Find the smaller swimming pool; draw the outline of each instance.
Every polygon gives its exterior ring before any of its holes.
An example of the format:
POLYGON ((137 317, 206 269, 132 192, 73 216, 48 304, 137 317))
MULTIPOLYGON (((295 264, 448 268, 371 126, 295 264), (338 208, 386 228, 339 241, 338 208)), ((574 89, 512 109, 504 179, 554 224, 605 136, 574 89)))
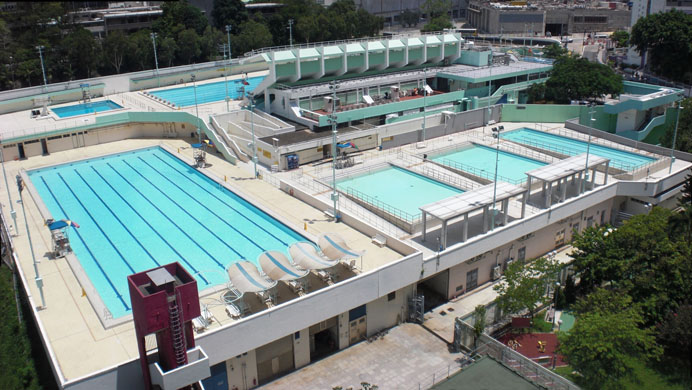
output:
POLYGON ((575 322, 575 318, 571 313, 564 311, 561 314, 560 318, 561 324, 560 322, 559 330, 563 332, 569 332, 569 330, 573 327, 575 322))
MULTIPOLYGON (((195 92, 197 104, 201 104, 224 100, 226 96, 226 86, 222 80, 221 82, 202 84, 197 85, 195 90, 193 85, 150 92, 150 94, 159 98, 169 101, 177 106, 184 107, 195 105, 195 92)), ((247 84, 243 85, 242 80, 228 80, 228 95, 230 99, 237 99, 241 95, 243 88, 246 93, 251 91, 264 80, 265 76, 252 77, 247 79, 247 84)))
POLYGON ((527 178, 525 173, 548 164, 519 155, 503 151, 499 151, 497 156, 495 149, 482 145, 473 145, 459 150, 433 157, 432 161, 448 166, 452 168, 459 169, 477 176, 490 180, 494 180, 496 157, 498 158, 498 180, 507 182, 513 184, 522 184, 527 178))
POLYGON ((398 167, 393 166, 366 174, 351 177, 341 180, 337 180, 337 188, 364 201, 410 222, 414 221, 420 217, 419 207, 443 199, 465 192, 464 191, 426 177, 398 167))
POLYGON ((52 108, 51 109, 59 118, 63 118, 100 112, 124 108, 111 100, 106 100, 104 101, 92 102, 62 107, 52 108))

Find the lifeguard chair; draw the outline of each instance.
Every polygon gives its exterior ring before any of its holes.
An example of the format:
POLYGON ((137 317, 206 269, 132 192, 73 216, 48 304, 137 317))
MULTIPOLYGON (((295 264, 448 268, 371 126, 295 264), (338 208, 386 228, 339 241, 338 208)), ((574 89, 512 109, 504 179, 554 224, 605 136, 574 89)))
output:
POLYGON ((195 168, 206 168, 206 150, 207 142, 192 144, 191 146, 194 148, 193 153, 193 158, 195 162, 195 168))
POLYGON ((63 257, 72 251, 69 241, 68 232, 69 226, 76 227, 80 226, 72 221, 63 219, 64 220, 55 221, 49 218, 46 223, 51 233, 52 243, 52 253, 55 258, 63 257))

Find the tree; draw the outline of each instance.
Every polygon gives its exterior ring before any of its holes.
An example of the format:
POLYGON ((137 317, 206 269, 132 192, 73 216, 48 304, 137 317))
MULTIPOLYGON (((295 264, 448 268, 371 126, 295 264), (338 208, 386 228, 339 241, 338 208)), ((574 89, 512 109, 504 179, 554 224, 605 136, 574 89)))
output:
POLYGON ((444 0, 426 0, 422 7, 422 8, 427 15, 427 19, 428 23, 421 29, 422 32, 441 31, 447 28, 453 28, 449 14, 451 7, 451 3, 444 0))
POLYGON ((560 45, 556 43, 554 43, 550 45, 545 47, 543 51, 546 58, 549 58, 556 59, 568 54, 568 50, 564 48, 560 45))
POLYGON ((687 175, 680 197, 677 204, 680 210, 672 215, 669 220, 669 226, 672 234, 684 237, 688 244, 692 242, 692 173, 687 175))
POLYGON ((449 18, 445 16, 440 16, 432 19, 421 29, 421 32, 441 31, 445 29, 452 28, 453 26, 449 18))
POLYGON ((545 95, 546 87, 544 83, 535 83, 530 86, 527 90, 527 102, 530 104, 544 101, 545 95))
POLYGON ((615 42, 617 47, 627 47, 629 44, 630 34, 625 30, 616 30, 610 37, 610 39, 614 42, 615 42))
POLYGON ((548 303, 552 298, 545 294, 546 286, 553 281, 559 269, 559 265, 556 260, 542 257, 528 263, 516 262, 510 263, 504 273, 504 279, 492 288, 498 293, 498 304, 504 313, 518 313, 525 309, 529 310, 529 314, 532 318, 535 311, 538 306, 548 303))
POLYGON ((238 0, 214 0, 211 14, 214 25, 217 29, 224 31, 225 25, 239 26, 243 23, 248 20, 248 14, 242 1, 238 0))
POLYGON ((572 244, 574 251, 569 254, 574 260, 573 265, 576 275, 580 278, 579 290, 583 294, 587 294, 607 282, 612 284, 621 279, 626 267, 625 255, 615 242, 611 226, 593 226, 585 229, 582 233, 575 236, 572 244))
POLYGON ((192 63, 193 59, 197 58, 201 54, 200 43, 200 38, 197 34, 193 29, 186 29, 178 34, 178 56, 181 60, 183 64, 188 64, 192 63))
POLYGON ((250 20, 242 24, 240 29, 241 33, 237 35, 232 36, 232 44, 234 52, 239 54, 248 52, 254 49, 270 46, 272 43, 272 37, 266 25, 252 20, 250 20))
POLYGON ((568 103, 572 100, 594 100, 602 98, 606 95, 619 95, 623 90, 622 77, 614 72, 611 68, 606 65, 591 62, 584 58, 578 58, 571 56, 562 56, 554 62, 551 75, 546 84, 546 98, 559 103, 568 103))
POLYGON ((420 19, 420 12, 416 9, 413 10, 407 9, 402 12, 401 16, 401 22, 409 27, 411 27, 417 25, 420 19))
POLYGON ((174 39, 170 37, 166 37, 162 39, 161 38, 157 54, 159 62, 161 65, 168 67, 172 66, 175 58, 175 54, 178 49, 178 47, 174 39))
POLYGON ((150 35, 151 31, 144 29, 146 30, 140 30, 129 36, 130 41, 132 45, 132 51, 130 54, 129 58, 131 62, 137 64, 139 70, 145 70, 153 68, 154 64, 153 46, 150 35))
POLYGON ((116 74, 119 74, 125 58, 133 48, 132 44, 122 31, 114 31, 109 33, 105 39, 103 45, 104 56, 110 65, 112 65, 115 70, 116 74))
POLYGON ((619 379, 634 376, 634 365, 638 359, 655 359, 659 357, 662 349, 655 344, 655 338, 652 330, 639 328, 643 323, 641 315, 636 307, 628 307, 616 312, 611 312, 604 310, 593 311, 581 315, 569 333, 562 333, 558 335, 559 343, 558 352, 565 356, 570 365, 583 376, 582 386, 588 389, 620 389, 619 379))
POLYGON ((692 357, 692 305, 688 304, 683 304, 676 310, 671 310, 666 316, 663 322, 657 325, 658 339, 665 347, 666 353, 687 361, 687 365, 689 368, 692 357))
POLYGON ((162 14, 160 18, 154 23, 154 31, 159 32, 162 38, 167 36, 176 37, 182 30, 189 29, 193 29, 198 35, 202 35, 204 31, 209 23, 199 8, 189 4, 187 0, 177 1, 163 2, 161 6, 162 14))
POLYGON ((477 305, 474 310, 474 346, 478 339, 483 333, 485 329, 486 325, 486 314, 487 310, 484 305, 477 305))
POLYGON ((92 71, 97 67, 100 60, 101 53, 92 33, 80 26, 71 33, 67 35, 63 41, 61 46, 65 48, 70 66, 77 68, 74 76, 80 79, 92 77, 92 71))
POLYGON ((686 73, 690 72, 689 64, 692 63, 692 15, 687 15, 681 11, 675 9, 664 13, 655 13, 639 19, 632 29, 630 41, 639 53, 648 52, 649 63, 656 73, 678 80, 682 80, 686 73))

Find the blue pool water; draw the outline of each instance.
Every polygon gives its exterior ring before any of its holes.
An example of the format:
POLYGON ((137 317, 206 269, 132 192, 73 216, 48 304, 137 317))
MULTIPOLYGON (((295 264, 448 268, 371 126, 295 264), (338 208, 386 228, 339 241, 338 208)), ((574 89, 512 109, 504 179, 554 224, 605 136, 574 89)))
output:
MULTIPOLYGON (((432 160, 439 163, 462 169, 468 172, 490 180, 494 180, 496 157, 496 150, 492 148, 481 145, 473 145, 473 146, 446 154, 435 156, 432 160)), ((514 184, 519 184, 526 180, 525 172, 547 165, 546 163, 534 160, 526 157, 503 151, 500 151, 498 161, 498 180, 508 182, 514 184)))
POLYGON ((388 168, 374 172, 337 181, 337 188, 348 193, 349 188, 358 191, 355 195, 386 210, 386 204, 409 215, 403 215, 410 221, 414 218, 420 217, 419 207, 449 197, 465 192, 464 191, 444 184, 404 169, 392 166, 388 168))
MULTIPOLYGON (((572 156, 585 153, 587 149, 587 142, 557 135, 543 132, 527 128, 522 128, 501 134, 502 138, 520 143, 536 146, 545 149, 572 156)), ((620 169, 628 171, 656 160, 653 158, 626 151, 616 149, 592 143, 588 152, 598 156, 610 159, 610 166, 620 169)))
MULTIPOLYGON (((173 103, 177 106, 185 107, 195 105, 195 95, 194 86, 190 85, 185 87, 176 88, 150 92, 150 94, 173 103)), ((196 85, 197 104, 201 104, 224 100, 226 96, 226 88, 223 81, 220 82, 196 85)), ((242 84, 240 80, 228 80, 228 96, 232 99, 237 99, 240 95, 238 89, 242 84)), ((255 87, 261 83, 265 76, 247 78, 248 85, 245 86, 245 92, 253 91, 255 87)))
POLYGON ((175 261, 180 262, 197 280, 199 289, 226 282, 225 267, 234 261, 245 259, 255 262, 259 254, 266 250, 278 250, 286 253, 289 245, 304 238, 235 194, 227 190, 159 147, 155 147, 31 171, 28 175, 55 220, 66 218, 79 224, 81 228, 70 228, 69 235, 72 247, 82 266, 115 319, 131 311, 126 276, 138 272, 175 261), (214 271, 196 275, 200 271, 214 271))
POLYGON ((106 101, 101 101, 68 106, 64 107, 52 108, 51 109, 58 117, 63 118, 100 112, 123 108, 123 107, 110 100, 104 100, 106 101))

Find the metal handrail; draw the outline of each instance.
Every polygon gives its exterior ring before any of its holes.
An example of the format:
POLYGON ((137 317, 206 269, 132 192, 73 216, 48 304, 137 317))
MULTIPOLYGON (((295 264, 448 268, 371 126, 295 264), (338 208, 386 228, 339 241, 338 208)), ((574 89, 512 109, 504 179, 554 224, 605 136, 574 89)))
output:
MULTIPOLYGON (((455 161, 447 159, 443 159, 442 164, 458 170, 465 171, 475 175, 476 176, 487 179, 491 181, 495 181, 495 172, 488 171, 474 167, 455 161)), ((513 179, 497 174, 497 180, 506 182, 517 185, 520 185, 527 180, 525 179, 513 179)))

